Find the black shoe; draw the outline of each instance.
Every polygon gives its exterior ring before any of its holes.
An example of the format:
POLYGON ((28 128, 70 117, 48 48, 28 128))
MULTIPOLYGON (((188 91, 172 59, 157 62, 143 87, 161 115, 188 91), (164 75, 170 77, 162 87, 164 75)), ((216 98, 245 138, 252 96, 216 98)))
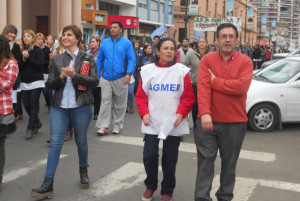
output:
POLYGON ((37 134, 39 129, 42 127, 42 124, 40 123, 34 128, 33 133, 33 134, 37 134))
POLYGON ((97 120, 98 119, 98 115, 100 114, 94 114, 93 120, 97 120))
POLYGON ((81 187, 82 189, 86 189, 90 187, 89 186, 90 181, 88 175, 87 167, 80 167, 79 172, 80 173, 81 187))
POLYGON ((44 181, 40 188, 34 189, 32 189, 31 196, 34 197, 38 198, 39 199, 52 199, 53 197, 53 181, 49 182, 46 182, 44 181))

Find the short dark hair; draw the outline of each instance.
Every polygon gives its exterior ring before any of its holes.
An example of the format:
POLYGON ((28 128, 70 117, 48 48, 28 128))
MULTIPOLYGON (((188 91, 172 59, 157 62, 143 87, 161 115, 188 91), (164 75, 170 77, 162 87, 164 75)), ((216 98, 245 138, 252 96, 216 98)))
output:
POLYGON ((236 34, 236 38, 238 38, 238 34, 237 27, 231 23, 222 23, 224 24, 220 24, 217 28, 217 38, 219 38, 219 34, 220 30, 222 30, 224 28, 233 28, 234 29, 236 34))
POLYGON ((119 21, 112 21, 111 25, 114 24, 118 24, 120 28, 124 29, 123 28, 123 24, 119 21))
POLYGON ((153 38, 153 41, 156 37, 157 38, 160 40, 160 37, 157 35, 156 34, 153 38))
POLYGON ((82 34, 81 30, 78 26, 74 25, 67 25, 69 26, 65 26, 63 29, 62 34, 68 30, 71 30, 75 36, 78 41, 77 47, 78 45, 78 48, 82 39, 82 34))
POLYGON ((6 36, 0 35, 0 71, 7 63, 7 59, 11 59, 14 60, 14 58, 10 50, 10 46, 7 39, 6 40, 6 36))
POLYGON ((186 40, 189 42, 189 39, 186 37, 185 36, 182 40, 182 43, 185 39, 186 40))
POLYGON ((9 24, 5 26, 2 32, 2 34, 5 38, 8 34, 8 33, 13 32, 16 34, 17 34, 17 30, 18 31, 16 27, 13 25, 9 24))
POLYGON ((157 47, 158 51, 160 51, 161 46, 164 42, 169 41, 173 42, 175 50, 176 48, 176 43, 174 39, 170 38, 163 38, 158 42, 157 47))

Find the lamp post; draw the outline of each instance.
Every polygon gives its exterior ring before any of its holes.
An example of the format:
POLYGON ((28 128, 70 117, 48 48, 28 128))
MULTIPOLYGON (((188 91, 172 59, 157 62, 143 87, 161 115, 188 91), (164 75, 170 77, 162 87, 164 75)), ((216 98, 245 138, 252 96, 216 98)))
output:
POLYGON ((247 24, 247 0, 246 0, 245 11, 245 30, 244 39, 244 43, 246 43, 246 38, 247 24))

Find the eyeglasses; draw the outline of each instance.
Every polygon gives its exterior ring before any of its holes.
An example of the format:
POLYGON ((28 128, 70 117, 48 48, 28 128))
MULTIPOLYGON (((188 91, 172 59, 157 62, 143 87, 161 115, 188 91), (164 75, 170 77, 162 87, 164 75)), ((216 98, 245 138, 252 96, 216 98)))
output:
POLYGON ((220 38, 226 40, 229 36, 230 41, 231 40, 235 39, 235 35, 231 35, 233 34, 229 35, 224 34, 220 36, 220 38))

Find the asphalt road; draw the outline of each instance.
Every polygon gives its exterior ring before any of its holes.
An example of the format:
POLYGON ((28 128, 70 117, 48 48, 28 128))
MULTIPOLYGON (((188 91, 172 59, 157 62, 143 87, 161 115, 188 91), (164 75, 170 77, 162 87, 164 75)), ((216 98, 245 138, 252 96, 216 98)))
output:
MULTIPOLYGON (((125 128, 119 136, 111 135, 100 137, 96 136, 95 120, 91 121, 88 133, 89 153, 89 174, 92 186, 86 190, 80 189, 77 150, 74 140, 65 143, 63 148, 60 162, 58 166, 54 183, 54 201, 92 200, 107 201, 139 201, 145 189, 143 182, 145 175, 142 162, 142 156, 143 144, 142 139, 143 135, 140 130, 141 121, 135 109, 135 114, 126 114, 125 121, 125 128)), ((300 194, 300 124, 284 125, 284 130, 279 130, 269 133, 257 133, 247 130, 247 131, 237 169, 237 180, 235 190, 235 201, 298 201, 300 194)), ((40 187, 44 176, 49 145, 45 142, 49 137, 49 113, 41 97, 40 118, 43 126, 32 140, 25 140, 26 128, 28 117, 25 113, 24 120, 17 121, 18 131, 7 138, 6 149, 6 160, 3 189, 0 195, 0 201, 28 201, 35 200, 30 194, 32 188, 40 187)), ((185 137, 180 147, 179 161, 177 165, 177 182, 173 197, 177 201, 193 201, 197 161, 192 131, 190 135, 185 137)), ((216 190, 218 186, 218 176, 220 172, 220 159, 218 156, 215 167, 215 178, 212 191, 216 190)), ((160 201, 160 184, 154 196, 154 201, 160 201)), ((160 183, 162 176, 160 171, 159 181, 160 183)), ((212 198, 216 199, 212 192, 212 198)))

